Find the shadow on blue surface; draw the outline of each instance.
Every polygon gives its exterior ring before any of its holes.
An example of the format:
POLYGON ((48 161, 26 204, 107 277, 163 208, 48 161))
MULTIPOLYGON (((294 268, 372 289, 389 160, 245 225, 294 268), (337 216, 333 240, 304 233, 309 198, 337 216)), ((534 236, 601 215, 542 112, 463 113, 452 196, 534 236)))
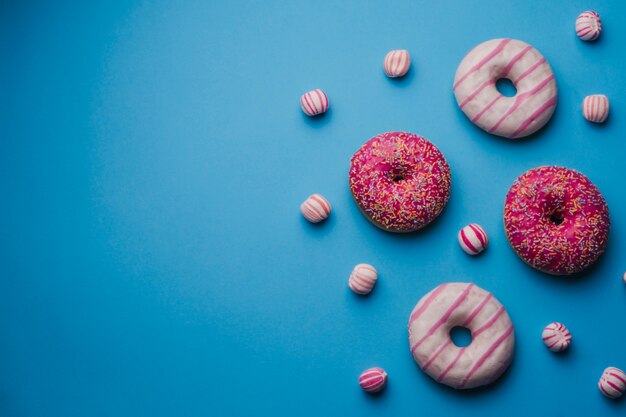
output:
POLYGON ((397 88, 405 88, 409 86, 415 77, 415 71, 413 63, 407 73, 403 77, 399 77, 395 78, 389 77, 382 71, 382 76, 387 79, 387 84, 397 88))

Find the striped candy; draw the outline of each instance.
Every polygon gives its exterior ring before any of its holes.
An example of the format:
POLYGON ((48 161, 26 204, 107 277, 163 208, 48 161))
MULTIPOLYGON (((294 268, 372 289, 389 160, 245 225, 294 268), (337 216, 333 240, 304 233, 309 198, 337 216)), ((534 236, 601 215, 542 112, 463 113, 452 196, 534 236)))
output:
POLYGON ((384 63, 384 70, 387 76, 393 78, 401 77, 405 75, 408 71, 411 63, 410 58, 409 52, 406 50, 392 50, 385 56, 384 63))
POLYGON ((309 197, 301 204, 300 209, 305 218, 309 221, 313 223, 317 223, 326 219, 330 215, 332 208, 330 204, 324 197, 319 194, 314 194, 309 197))
POLYGON ((354 268, 350 275, 348 284, 350 289, 357 294, 365 295, 371 292, 377 280, 378 275, 376 269, 372 266, 368 264, 357 264, 354 268))
POLYGON ((622 276, 622 279, 625 284, 626 284, 626 272, 624 272, 622 276))
POLYGON ((327 95, 320 89, 316 89, 306 93, 301 96, 300 100, 300 104, 303 111, 306 115, 311 116, 315 116, 324 113, 328 110, 329 105, 329 101, 327 95))
POLYGON ((607 119, 609 111, 609 102, 608 98, 604 95, 590 95, 585 97, 582 107, 583 113, 584 118, 590 122, 599 123, 603 123, 607 119))
POLYGON ((591 41, 595 40, 600 36, 602 29, 602 25, 600 17, 598 13, 594 11, 586 11, 581 13, 576 20, 576 33, 579 38, 584 41, 591 41))
POLYGON ((359 384, 363 390, 369 393, 375 393, 381 391, 385 387, 387 380, 387 374, 385 370, 379 367, 375 367, 366 370, 360 375, 359 380, 359 384))
POLYGON ((620 369, 613 367, 607 367, 604 371, 598 383, 598 387, 603 394, 608 397, 614 399, 620 398, 626 390, 626 374, 620 369))
POLYGON ((458 234, 458 240, 461 247, 468 255, 476 255, 485 250, 488 244, 488 236, 482 227, 477 224, 469 224, 460 230, 458 234))
POLYGON ((561 323, 557 322, 553 322, 548 325, 544 329, 542 333, 542 339, 544 343, 548 348, 551 352, 559 352, 564 350, 568 348, 571 342, 572 337, 568 329, 561 323))

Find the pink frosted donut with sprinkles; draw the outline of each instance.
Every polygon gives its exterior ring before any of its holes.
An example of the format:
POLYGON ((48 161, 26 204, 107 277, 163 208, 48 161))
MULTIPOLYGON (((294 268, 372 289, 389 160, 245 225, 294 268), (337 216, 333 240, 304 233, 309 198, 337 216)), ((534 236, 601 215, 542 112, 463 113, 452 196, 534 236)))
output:
POLYGON ((469 224, 460 230, 458 234, 458 241, 463 251, 470 255, 477 255, 486 249, 489 241, 487 234, 481 226, 477 224, 469 224))
POLYGON ((533 47, 521 41, 512 39, 494 39, 478 45, 467 54, 457 69, 453 87, 456 100, 460 108, 473 123, 489 133, 511 139, 525 137, 537 131, 549 121, 554 111, 557 101, 557 87, 554 74, 546 59, 533 47), (497 79, 508 79, 513 83, 517 91, 514 96, 508 97, 501 94, 496 87, 497 79))
POLYGON ((323 90, 319 89, 315 89, 306 93, 301 96, 300 100, 300 104, 303 111, 306 115, 312 117, 324 113, 328 110, 329 106, 329 102, 328 98, 326 94, 323 90))
POLYGON ((379 367, 375 367, 366 370, 360 375, 359 380, 359 384, 363 390, 369 393, 376 393, 381 391, 385 387, 387 380, 388 376, 385 370, 379 367))
POLYGON ((545 327, 542 333, 542 340, 551 352, 560 352, 568 348, 571 343, 572 338, 570 333, 566 326, 558 322, 553 322, 545 327))
POLYGON ((378 277, 377 270, 372 266, 368 264, 357 264, 354 268, 350 275, 348 284, 350 289, 354 292, 361 295, 369 294, 373 289, 378 277))
POLYGON ((521 175, 513 184, 506 197, 504 211, 504 226, 507 239, 519 257, 532 267, 547 273, 557 275, 567 275, 580 272, 595 262, 605 250, 608 239, 610 227, 609 211, 604 198, 595 185, 584 175, 574 170, 555 166, 544 166, 532 169, 521 175))
POLYGON ((626 374, 620 369, 613 367, 607 367, 604 371, 598 383, 598 386, 601 392, 607 397, 613 399, 621 398, 626 390, 626 374))
POLYGON ((457 389, 468 389, 490 384, 503 374, 512 361, 515 342, 514 327, 504 307, 492 294, 471 283, 444 283, 425 295, 417 304, 411 313, 408 326, 410 349, 415 360, 423 371, 438 382, 457 389), (450 337, 451 329, 459 326, 471 330, 472 340, 468 346, 462 347, 456 346, 450 337))
POLYGON ((318 223, 326 219, 330 215, 332 208, 330 204, 324 197, 319 194, 314 194, 309 197, 301 204, 300 208, 301 212, 306 219, 310 222, 314 223, 318 223))
POLYGON ((608 117, 609 111, 609 102, 608 98, 604 95, 590 95, 585 97, 582 107, 583 113, 584 118, 589 121, 595 123, 604 123, 608 117))
POLYGON ((600 16, 597 12, 593 11, 586 11, 581 13, 576 20, 575 29, 576 27, 576 33, 579 38, 584 41, 593 41, 597 39, 600 35, 602 30, 602 25, 601 21, 600 16))
POLYGON ((401 132, 391 132, 376 136, 368 141, 352 156, 349 174, 349 184, 354 199, 362 213, 376 226, 386 231, 402 233, 415 231, 424 227, 436 218, 443 210, 450 196, 451 179, 449 166, 444 157, 437 147, 423 137, 414 134, 401 132))
POLYGON ((403 77, 408 71, 410 67, 411 62, 409 52, 406 50, 392 50, 385 56, 384 63, 384 71, 387 76, 391 78, 403 77))

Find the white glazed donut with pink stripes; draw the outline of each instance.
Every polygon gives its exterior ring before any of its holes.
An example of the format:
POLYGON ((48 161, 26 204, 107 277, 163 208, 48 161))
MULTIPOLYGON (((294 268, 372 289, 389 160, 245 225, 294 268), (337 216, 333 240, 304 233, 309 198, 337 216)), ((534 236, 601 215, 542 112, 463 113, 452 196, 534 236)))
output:
POLYGON ((410 67, 411 62, 409 52, 406 50, 392 50, 385 56, 384 63, 384 70, 387 76, 391 78, 395 78, 404 76, 408 71, 410 67))
POLYGON ((566 326, 558 322, 553 322, 545 327, 542 333, 542 340, 551 352, 559 352, 568 348, 571 343, 572 337, 566 326))
POLYGON ((301 204, 300 208, 301 212, 305 218, 309 221, 313 223, 318 223, 326 219, 330 215, 332 208, 330 204, 324 197, 319 194, 314 194, 309 197, 301 204))
POLYGON ((319 89, 315 89, 306 93, 301 96, 300 100, 300 104, 303 111, 307 116, 315 116, 324 113, 328 110, 329 106, 329 102, 328 98, 326 94, 323 90, 319 89))
POLYGON ((604 371, 598 383, 598 387, 603 394, 608 397, 614 399, 620 398, 626 390, 626 374, 618 368, 612 367, 607 367, 604 371))
POLYGON ((515 346, 514 327, 504 307, 492 294, 471 283, 444 283, 425 295, 414 308, 409 319, 409 339, 411 352, 415 360, 424 372, 439 382, 457 389, 467 389, 489 384, 501 376, 511 363, 515 346), (450 337, 450 330, 457 325, 471 330, 472 340, 468 346, 462 347, 456 346, 450 337))
POLYGON ((585 97, 582 107, 583 113, 584 118, 589 121, 595 123, 601 123, 605 122, 608 116, 609 112, 609 102, 608 98, 604 95, 590 95, 585 97))
POLYGON ((601 21, 600 16, 597 12, 593 11, 586 11, 581 13, 576 20, 576 33, 579 38, 584 41, 593 41, 597 39, 600 35, 602 30, 602 25, 601 21))
POLYGON ((472 122, 487 132, 508 138, 520 138, 530 135, 545 125, 553 114, 557 101, 557 88, 553 71, 544 57, 533 47, 521 41, 512 39, 493 39, 477 46, 466 55, 457 69, 453 87, 456 100, 460 108, 472 122), (503 96, 496 88, 496 81, 502 78, 510 79, 518 92, 512 97, 503 96))
POLYGON ((489 242, 487 234, 481 226, 477 224, 469 224, 460 230, 458 234, 458 240, 461 247, 468 255, 476 255, 485 250, 489 242))
POLYGON ((350 275, 348 284, 350 289, 354 292, 361 295, 369 294, 372 290, 377 280, 378 276, 377 270, 371 265, 362 263, 355 266, 350 275))

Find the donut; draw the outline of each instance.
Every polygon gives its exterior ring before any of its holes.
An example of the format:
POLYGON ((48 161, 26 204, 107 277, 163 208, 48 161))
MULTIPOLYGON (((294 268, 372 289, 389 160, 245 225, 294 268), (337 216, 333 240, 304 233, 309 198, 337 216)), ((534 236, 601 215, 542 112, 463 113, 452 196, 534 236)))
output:
POLYGON ((384 70, 387 76, 391 78, 395 78, 402 77, 407 73, 410 67, 411 62, 409 52, 406 50, 392 50, 385 56, 384 63, 384 70))
POLYGON ((381 391, 385 387, 387 380, 388 376, 385 370, 379 367, 375 367, 366 370, 360 375, 359 380, 359 384, 363 390, 369 393, 376 393, 381 391))
POLYGON ((348 284, 350 289, 357 294, 364 295, 369 294, 372 290, 377 280, 378 276, 377 270, 372 266, 368 264, 357 264, 350 275, 348 284))
POLYGON ((508 138, 519 138, 530 135, 545 125, 553 114, 557 101, 557 88, 554 74, 546 59, 533 47, 521 41, 507 38, 491 40, 478 45, 465 56, 457 69, 453 87, 456 100, 460 108, 472 122, 489 133, 508 138), (503 78, 511 80, 518 92, 512 97, 503 96, 496 88, 496 81, 503 78))
POLYGON ((559 352, 568 348, 571 343, 571 334, 564 324, 557 322, 553 322, 545 327, 542 333, 542 340, 548 349, 553 352, 559 352))
POLYGON ((301 96, 300 101, 301 108, 306 115, 312 117, 324 113, 328 110, 329 106, 329 102, 328 98, 326 94, 323 90, 319 89, 315 89, 306 93, 301 96))
POLYGON ((301 204, 300 209, 302 214, 309 222, 314 223, 318 223, 326 219, 330 215, 332 208, 330 204, 322 195, 318 194, 314 194, 310 196, 301 204))
POLYGON ((532 169, 521 175, 513 184, 506 197, 504 209, 504 228, 508 241, 520 258, 536 269, 553 275, 568 275, 581 271, 595 262, 605 250, 609 234, 610 222, 607 204, 596 186, 584 175, 574 170, 555 166, 544 166, 532 169))
POLYGON ((626 374, 621 369, 614 367, 607 367, 604 371, 598 383, 598 387, 605 396, 612 399, 619 399, 626 391, 626 374))
POLYGON ((408 326, 410 349, 415 360, 423 371, 438 382, 457 389, 468 389, 490 384, 502 375, 511 363, 515 346, 514 327, 504 307, 492 294, 471 283, 444 283, 426 294, 417 304, 411 313, 408 326), (459 326, 469 329, 472 335, 472 342, 466 347, 457 347, 450 337, 450 329, 459 326))
POLYGON ((600 35, 602 30, 602 25, 600 16, 597 12, 593 11, 585 11, 577 17, 575 26, 577 35, 581 40, 586 41, 593 41, 597 39, 600 35))
POLYGON ((463 251, 470 255, 477 255, 486 249, 489 241, 488 236, 484 229, 479 224, 469 224, 460 230, 457 237, 459 243, 463 251))
POLYGON ((582 107, 583 111, 583 115, 586 120, 595 123, 604 123, 608 117, 609 109, 609 102, 608 98, 604 95, 591 95, 584 98, 582 107))
POLYGON ((443 210, 450 196, 451 179, 449 166, 442 153, 428 140, 415 134, 400 132, 390 132, 373 137, 368 141, 352 156, 349 174, 349 185, 354 199, 362 213, 376 226, 386 231, 403 233, 418 230, 433 221, 443 210))

